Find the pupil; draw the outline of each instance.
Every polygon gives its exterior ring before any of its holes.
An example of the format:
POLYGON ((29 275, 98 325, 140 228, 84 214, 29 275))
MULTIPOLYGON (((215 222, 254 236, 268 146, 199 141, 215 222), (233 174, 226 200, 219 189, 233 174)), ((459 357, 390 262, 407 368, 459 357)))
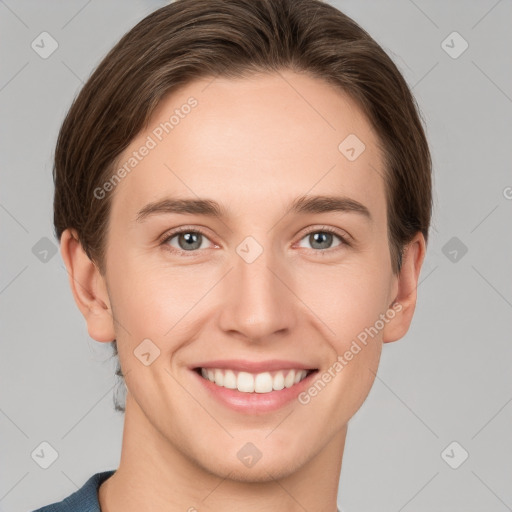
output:
POLYGON ((200 235, 201 234, 195 233, 186 233, 182 234, 182 236, 184 240, 185 238, 186 244, 185 249, 194 249, 199 247, 200 243, 197 241, 200 235))
MULTIPOLYGON (((328 248, 330 244, 328 243, 331 241, 332 235, 331 233, 322 232, 318 232, 313 234, 312 233, 313 242, 315 243, 319 243, 322 247, 319 248, 328 248)), ((310 244, 313 246, 313 243, 310 244)))

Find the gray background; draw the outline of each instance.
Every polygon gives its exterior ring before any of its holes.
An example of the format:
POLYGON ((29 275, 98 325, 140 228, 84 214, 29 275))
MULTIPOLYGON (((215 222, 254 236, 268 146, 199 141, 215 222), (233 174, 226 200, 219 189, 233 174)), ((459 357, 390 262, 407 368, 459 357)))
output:
MULTIPOLYGON (((434 162, 435 205, 432 233, 422 274, 416 315, 406 338, 384 347, 380 370, 368 399, 350 423, 338 500, 343 512, 370 511, 512 511, 512 346, 510 333, 512 306, 512 183, 510 146, 512 127, 512 4, 511 0, 451 1, 403 0, 385 1, 331 2, 364 26, 392 57, 412 87, 425 119, 434 162), (456 30, 470 45, 457 59, 449 55, 463 48, 461 39, 443 41, 456 30), (448 465, 461 464, 464 449, 470 455, 456 470, 448 465), (456 448, 443 451, 455 440, 456 448)), ((124 32, 165 2, 137 1, 6 1, 0 1, 0 81, 2 186, 0 190, 1 248, 0 299, 2 312, 0 374, 0 510, 26 511, 69 496, 95 472, 116 468, 120 457, 123 416, 113 409, 114 365, 110 345, 93 341, 73 300, 60 253, 43 255, 41 238, 48 237, 56 248, 52 222, 52 157, 57 133, 70 102, 99 61, 124 32), (60 46, 48 59, 42 59, 30 46, 42 31, 48 31, 60 46), (59 455, 49 469, 42 469, 30 455, 46 440, 59 455)))

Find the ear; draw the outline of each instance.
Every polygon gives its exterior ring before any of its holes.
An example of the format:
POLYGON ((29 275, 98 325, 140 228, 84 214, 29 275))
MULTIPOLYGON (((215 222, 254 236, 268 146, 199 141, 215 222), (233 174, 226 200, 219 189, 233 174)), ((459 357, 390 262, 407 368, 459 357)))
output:
POLYGON ((112 313, 106 283, 97 266, 89 258, 83 249, 75 230, 66 229, 61 236, 60 251, 67 270, 70 286, 76 303, 87 323, 89 335, 95 340, 101 342, 110 342, 116 338, 112 313))
POLYGON ((385 326, 382 339, 384 343, 395 341, 401 339, 407 332, 411 323, 416 304, 418 281, 426 250, 424 235, 419 231, 412 240, 404 249, 402 260, 402 266, 397 279, 396 290, 396 294, 390 309, 394 310, 395 314, 392 319, 385 326))

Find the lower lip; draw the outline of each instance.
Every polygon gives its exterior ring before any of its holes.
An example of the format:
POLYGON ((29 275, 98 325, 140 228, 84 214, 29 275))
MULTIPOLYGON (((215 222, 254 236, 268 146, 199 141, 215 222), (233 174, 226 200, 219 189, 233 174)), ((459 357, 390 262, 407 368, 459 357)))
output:
POLYGON ((230 389, 217 385, 201 376, 196 371, 192 370, 193 374, 213 397, 222 404, 238 412, 242 412, 248 414, 265 413, 274 411, 293 401, 302 392, 309 386, 312 379, 318 372, 314 371, 301 381, 288 388, 284 388, 281 390, 276 390, 266 393, 249 393, 241 392, 236 389, 230 389))

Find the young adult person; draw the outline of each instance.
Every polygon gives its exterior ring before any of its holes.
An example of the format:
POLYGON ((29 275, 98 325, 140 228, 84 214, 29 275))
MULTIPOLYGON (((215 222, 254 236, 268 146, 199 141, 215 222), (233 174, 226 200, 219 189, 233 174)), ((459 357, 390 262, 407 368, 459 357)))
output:
POLYGON ((55 154, 54 222, 74 297, 94 341, 113 343, 127 391, 121 459, 118 469, 95 474, 73 496, 39 511, 269 511, 334 512, 348 423, 367 397, 377 373, 382 344, 402 338, 411 324, 431 216, 431 159, 418 108, 401 74, 382 48, 354 21, 329 4, 314 0, 179 0, 152 13, 128 32, 101 62, 72 105, 61 128, 55 154))

